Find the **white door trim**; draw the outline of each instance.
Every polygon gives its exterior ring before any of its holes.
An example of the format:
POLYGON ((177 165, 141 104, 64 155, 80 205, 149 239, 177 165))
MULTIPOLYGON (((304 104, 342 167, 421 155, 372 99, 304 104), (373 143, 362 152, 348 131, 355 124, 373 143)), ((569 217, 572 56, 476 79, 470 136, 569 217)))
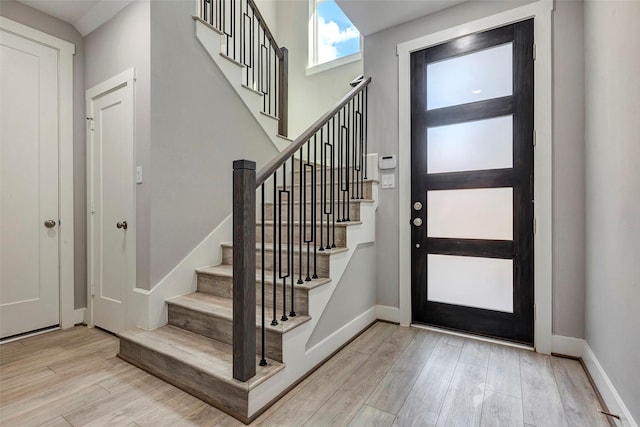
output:
POLYGON ((58 145, 59 159, 59 270, 60 296, 60 323, 62 328, 73 327, 77 320, 75 311, 74 292, 74 233, 73 200, 73 91, 73 56, 75 52, 75 45, 4 17, 0 17, 0 28, 19 36, 50 47, 58 52, 58 103, 59 125, 58 145))
MULTIPOLYGON (((92 160, 93 154, 91 127, 87 126, 86 134, 87 142, 86 160, 87 168, 87 220, 87 290, 88 300, 85 321, 89 327, 94 326, 93 313, 92 280, 93 274, 92 234, 93 230, 91 206, 93 198, 93 164, 92 160)), ((135 68, 132 67, 88 89, 85 95, 87 116, 89 117, 93 114, 92 107, 93 100, 110 91, 124 87, 128 92, 128 97, 132 102, 131 109, 133 124, 132 147, 131 147, 133 163, 135 166, 135 98, 134 94, 135 68)), ((127 317, 125 324, 129 327, 133 326, 133 314, 129 311, 133 310, 134 292, 136 281, 136 239, 134 235, 128 255, 128 263, 130 267, 127 272, 128 282, 125 300, 127 317)), ((128 216, 127 222, 131 224, 131 228, 135 233, 136 227, 135 220, 136 216, 135 187, 135 172, 132 168, 131 173, 132 194, 134 198, 131 208, 132 212, 128 216)))
POLYGON ((411 322, 411 267, 409 215, 411 203, 411 150, 410 53, 468 34, 487 30, 530 18, 535 18, 534 28, 537 51, 534 65, 535 79, 534 108, 534 127, 536 131, 536 144, 534 153, 535 197, 534 215, 537 229, 534 239, 534 286, 536 310, 535 327, 535 347, 538 352, 550 353, 552 329, 552 36, 552 20, 553 0, 540 1, 405 42, 397 45, 399 81, 399 151, 398 155, 399 169, 399 289, 400 323, 408 326, 411 322))

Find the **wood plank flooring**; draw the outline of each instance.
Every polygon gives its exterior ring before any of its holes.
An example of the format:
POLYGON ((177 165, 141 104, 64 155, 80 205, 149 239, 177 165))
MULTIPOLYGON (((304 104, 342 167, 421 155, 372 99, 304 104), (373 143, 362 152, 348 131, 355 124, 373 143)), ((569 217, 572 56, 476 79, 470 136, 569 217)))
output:
MULTIPOLYGON (((385 323, 376 323, 307 378, 252 423, 261 426, 511 426, 562 427, 609 426, 609 421, 595 410, 600 406, 582 368, 578 361, 546 356, 523 350, 412 328, 405 328, 385 323)), ((242 426, 238 421, 180 390, 115 357, 118 350, 118 338, 97 329, 74 327, 0 345, 0 424, 4 426, 242 426)))

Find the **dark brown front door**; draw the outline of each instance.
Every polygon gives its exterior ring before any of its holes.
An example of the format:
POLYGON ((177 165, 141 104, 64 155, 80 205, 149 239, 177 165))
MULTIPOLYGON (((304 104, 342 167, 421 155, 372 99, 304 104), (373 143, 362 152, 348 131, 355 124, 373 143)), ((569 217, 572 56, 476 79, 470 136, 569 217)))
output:
POLYGON ((442 327, 532 345, 534 336, 533 247, 533 19, 488 31, 469 35, 413 53, 411 57, 412 158, 412 322, 442 327))

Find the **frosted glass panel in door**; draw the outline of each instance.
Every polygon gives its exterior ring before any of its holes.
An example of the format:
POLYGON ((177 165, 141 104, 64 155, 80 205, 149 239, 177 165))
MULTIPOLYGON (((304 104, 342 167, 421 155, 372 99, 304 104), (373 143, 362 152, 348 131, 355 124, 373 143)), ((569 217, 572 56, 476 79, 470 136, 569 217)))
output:
POLYGON ((427 173, 434 173, 509 168, 513 167, 512 150, 513 128, 513 119, 511 115, 501 117, 437 127, 427 128, 427 173))
POLYGON ((427 110, 462 104, 512 95, 512 42, 473 53, 433 63, 427 65, 427 110))
POLYGON ((432 301, 513 313, 513 260, 429 254, 427 258, 428 291, 427 300, 432 301))
POLYGON ((427 191, 427 237, 508 240, 513 239, 513 191, 510 187, 504 188, 449 190, 427 191))

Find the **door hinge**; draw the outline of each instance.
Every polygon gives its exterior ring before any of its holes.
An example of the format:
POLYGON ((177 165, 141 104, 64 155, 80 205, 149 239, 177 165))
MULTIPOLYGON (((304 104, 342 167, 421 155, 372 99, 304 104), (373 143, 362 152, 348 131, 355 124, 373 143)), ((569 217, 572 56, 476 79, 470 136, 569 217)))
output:
POLYGON ((94 119, 91 117, 87 117, 86 120, 87 120, 89 125, 89 129, 90 131, 94 131, 94 119))
POLYGON ((536 60, 537 48, 536 44, 534 42, 533 47, 533 58, 534 62, 536 60))
POLYGON ((535 147, 537 143, 537 134, 535 128, 533 131, 533 146, 535 147))
POLYGON ((95 289, 93 285, 91 287, 91 295, 92 297, 95 296, 95 289))
POLYGON ((534 302, 534 321, 537 320, 537 306, 534 302))
POLYGON ((535 217, 533 220, 533 234, 536 234, 537 232, 537 221, 535 217))

